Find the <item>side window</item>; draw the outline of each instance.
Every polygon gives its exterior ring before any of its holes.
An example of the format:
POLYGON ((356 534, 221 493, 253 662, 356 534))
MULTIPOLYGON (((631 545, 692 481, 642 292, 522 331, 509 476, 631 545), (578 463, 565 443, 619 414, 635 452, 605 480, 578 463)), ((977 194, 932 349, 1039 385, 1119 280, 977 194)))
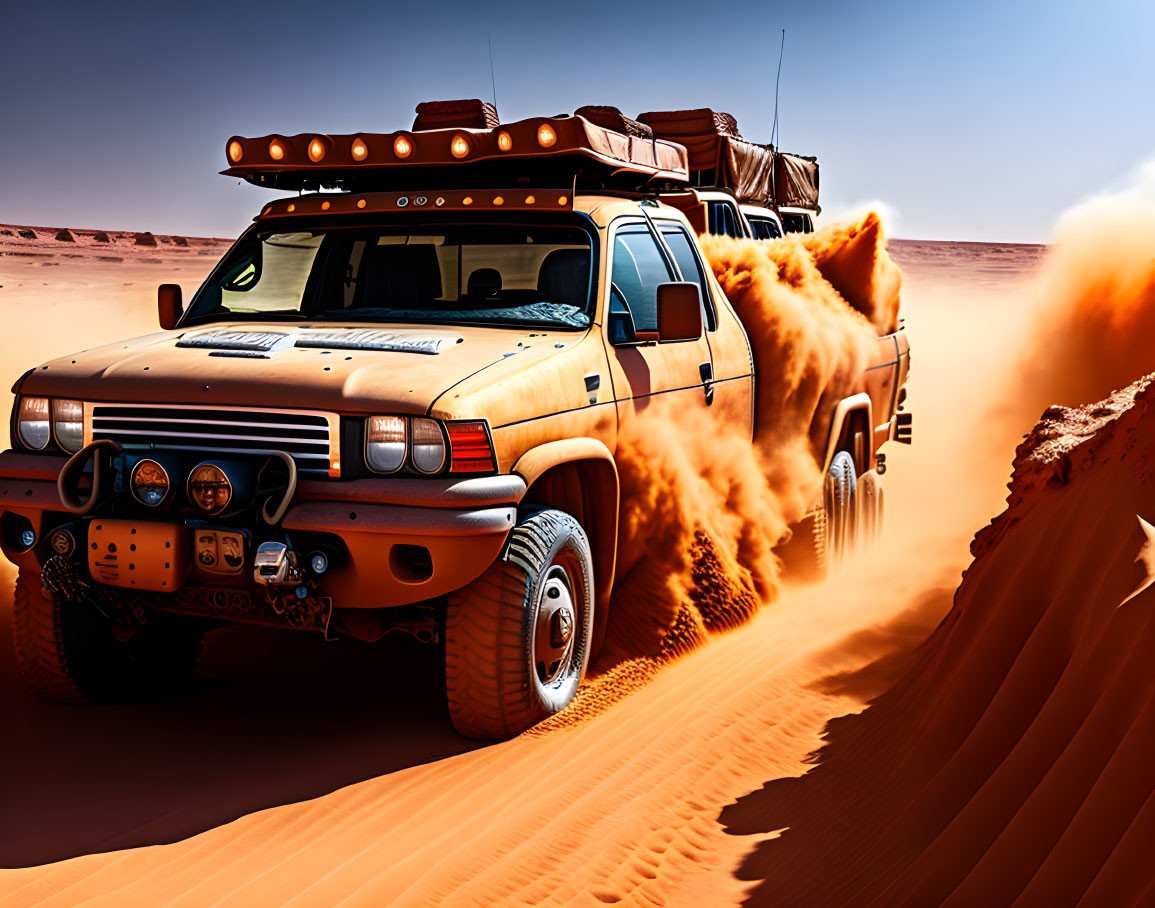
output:
POLYGON ((723 235, 741 239, 745 236, 736 208, 731 204, 723 201, 709 202, 709 233, 716 235, 723 235))
POLYGON ((749 217, 748 219, 753 229, 754 233, 756 239, 775 239, 781 236, 776 223, 772 220, 767 218, 749 217))
POLYGON ((657 285, 674 279, 658 246, 646 227, 619 229, 614 242, 611 278, 613 286, 625 301, 631 311, 636 331, 656 331, 658 327, 656 305, 657 285))
POLYGON ((785 229, 787 233, 807 233, 804 216, 800 214, 790 212, 781 215, 785 229))
POLYGON ((693 282, 699 285, 705 310, 708 331, 714 331, 717 327, 717 316, 700 260, 695 252, 690 238, 681 226, 662 225, 661 230, 663 238, 669 247, 685 281, 693 282))

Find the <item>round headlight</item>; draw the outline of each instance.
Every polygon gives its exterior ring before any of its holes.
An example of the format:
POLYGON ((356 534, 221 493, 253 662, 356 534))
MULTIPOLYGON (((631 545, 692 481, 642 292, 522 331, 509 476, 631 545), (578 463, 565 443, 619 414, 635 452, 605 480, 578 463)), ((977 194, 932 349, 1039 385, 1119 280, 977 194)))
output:
POLYGON ((404 463, 406 451, 406 422, 401 417, 389 416, 370 416, 366 422, 366 433, 365 456, 367 466, 372 470, 379 473, 392 473, 399 469, 404 463))
POLYGON ((435 473, 443 467, 446 455, 444 437, 439 423, 434 420, 425 418, 415 418, 412 422, 411 456, 413 464, 421 473, 435 473))
POLYGON ((231 500, 233 492, 232 485, 224 471, 213 463, 202 463, 193 469, 188 479, 188 494, 190 502, 198 509, 209 514, 217 514, 224 510, 231 500))
POLYGON ((157 462, 149 459, 145 459, 138 462, 132 470, 130 478, 130 486, 133 497, 146 506, 154 507, 160 505, 168 495, 170 484, 168 475, 164 468, 157 462))
POLYGON ((37 397, 24 397, 20 399, 18 417, 18 436, 23 445, 33 450, 42 450, 48 446, 51 437, 50 412, 50 399, 37 397))
POLYGON ((62 449, 69 453, 76 453, 83 445, 83 406, 80 401, 57 399, 52 401, 52 408, 53 428, 57 442, 62 449))

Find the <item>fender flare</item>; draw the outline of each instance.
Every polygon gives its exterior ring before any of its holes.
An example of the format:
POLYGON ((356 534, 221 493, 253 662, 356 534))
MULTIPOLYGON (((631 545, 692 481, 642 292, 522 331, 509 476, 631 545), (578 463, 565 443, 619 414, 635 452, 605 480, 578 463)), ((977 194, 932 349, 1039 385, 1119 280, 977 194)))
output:
POLYGON ((531 448, 522 454, 514 464, 512 470, 524 479, 528 494, 535 482, 553 468, 571 463, 596 464, 603 481, 600 488, 589 488, 586 493, 593 496, 603 505, 592 515, 586 515, 587 533, 591 535, 595 573, 595 621, 593 654, 597 653, 605 637, 616 565, 620 503, 620 480, 613 455, 604 443, 594 438, 584 437, 551 441, 531 448))
POLYGON ((847 419, 852 413, 865 411, 868 436, 866 440, 866 469, 873 468, 874 460, 873 440, 871 434, 874 426, 871 399, 867 393, 861 392, 839 401, 833 411, 827 438, 822 466, 823 473, 827 470, 836 452, 835 448, 847 419))

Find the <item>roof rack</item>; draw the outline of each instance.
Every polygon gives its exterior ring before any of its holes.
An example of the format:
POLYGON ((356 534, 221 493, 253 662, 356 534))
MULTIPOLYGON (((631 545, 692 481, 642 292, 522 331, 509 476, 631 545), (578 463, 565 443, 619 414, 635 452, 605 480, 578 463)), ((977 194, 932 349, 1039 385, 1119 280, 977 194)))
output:
POLYGON ((642 189, 657 184, 684 185, 690 180, 686 148, 674 142, 625 134, 576 115, 532 118, 490 128, 461 127, 331 136, 326 134, 270 135, 253 138, 234 136, 226 142, 227 169, 221 173, 271 188, 297 190, 328 188, 362 192, 438 187, 447 189, 510 185, 642 189))

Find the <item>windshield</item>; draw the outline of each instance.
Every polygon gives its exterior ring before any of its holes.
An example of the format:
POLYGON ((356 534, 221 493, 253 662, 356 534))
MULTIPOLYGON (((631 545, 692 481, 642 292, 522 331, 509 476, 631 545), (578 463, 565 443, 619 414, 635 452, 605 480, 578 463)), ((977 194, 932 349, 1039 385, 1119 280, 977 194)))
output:
POLYGON ((382 227, 334 227, 288 230, 284 228, 251 232, 227 255, 195 297, 184 322, 240 318, 288 318, 328 321, 404 321, 458 323, 525 323, 584 329, 590 324, 591 243, 588 233, 577 227, 540 226, 491 223, 382 227))

